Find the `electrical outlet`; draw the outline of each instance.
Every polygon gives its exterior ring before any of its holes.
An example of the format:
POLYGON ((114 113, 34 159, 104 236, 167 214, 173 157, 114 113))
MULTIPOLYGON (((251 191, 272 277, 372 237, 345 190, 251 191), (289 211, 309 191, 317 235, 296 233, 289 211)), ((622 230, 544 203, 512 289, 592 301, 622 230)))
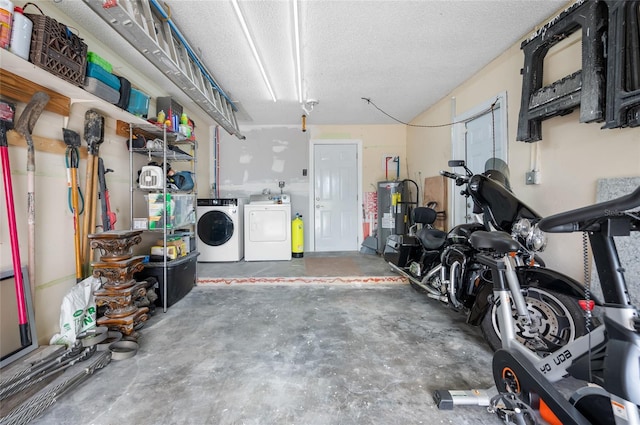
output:
POLYGON ((526 172, 525 179, 525 183, 528 185, 534 185, 540 184, 540 179, 541 181, 540 175, 540 171, 534 171, 536 170, 532 171, 526 172))

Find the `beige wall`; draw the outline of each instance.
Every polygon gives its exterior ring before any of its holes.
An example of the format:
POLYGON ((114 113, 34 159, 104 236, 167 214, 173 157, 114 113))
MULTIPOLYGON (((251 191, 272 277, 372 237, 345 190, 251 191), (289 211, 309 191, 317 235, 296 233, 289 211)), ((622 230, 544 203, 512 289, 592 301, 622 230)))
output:
MULTIPOLYGON (((451 122, 453 102, 456 116, 480 104, 494 98, 498 93, 506 91, 508 108, 508 148, 513 190, 526 203, 543 216, 595 202, 596 181, 600 178, 640 176, 640 128, 601 130, 601 124, 595 123, 588 124, 580 123, 578 110, 566 116, 548 119, 542 123, 542 141, 531 144, 516 141, 517 122, 520 106, 522 77, 520 73, 524 58, 518 42, 473 77, 457 88, 446 97, 417 117, 412 124, 430 125, 451 122), (525 185, 525 172, 529 170, 532 151, 539 148, 542 182, 538 185, 525 185)), ((451 154, 451 127, 433 129, 408 128, 407 151, 410 170, 420 170, 424 174, 437 174, 438 170, 447 168, 447 161, 451 154)), ((550 235, 550 243, 543 256, 549 266, 556 268, 582 281, 582 247, 580 235, 550 235)), ((575 36, 553 49, 545 62, 545 83, 550 83, 580 68, 580 42, 575 36)))
MULTIPOLYGON (((377 191, 377 182, 385 180, 384 157, 388 155, 400 156, 400 179, 408 178, 407 171, 406 141, 407 137, 406 127, 401 125, 322 125, 310 127, 311 139, 357 139, 362 141, 363 151, 362 163, 363 167, 363 192, 377 191)), ((396 179, 396 170, 392 169, 388 175, 391 180, 396 179)))

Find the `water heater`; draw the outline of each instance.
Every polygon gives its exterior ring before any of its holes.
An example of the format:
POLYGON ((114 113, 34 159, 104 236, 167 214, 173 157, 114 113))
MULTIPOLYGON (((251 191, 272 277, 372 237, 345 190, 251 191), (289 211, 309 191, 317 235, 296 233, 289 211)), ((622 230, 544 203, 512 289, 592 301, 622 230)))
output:
POLYGON ((404 234, 403 207, 402 200, 404 186, 403 181, 380 181, 377 187, 377 214, 378 218, 377 233, 377 253, 383 253, 388 236, 394 234, 404 234))

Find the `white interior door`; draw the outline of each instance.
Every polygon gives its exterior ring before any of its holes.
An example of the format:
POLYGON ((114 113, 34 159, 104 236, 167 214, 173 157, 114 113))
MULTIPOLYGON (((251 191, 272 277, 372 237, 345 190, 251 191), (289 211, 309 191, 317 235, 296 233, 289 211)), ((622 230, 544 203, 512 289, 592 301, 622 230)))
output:
POLYGON ((350 251, 359 249, 359 231, 361 224, 359 217, 359 176, 358 143, 354 141, 342 143, 329 143, 325 144, 318 142, 313 144, 313 189, 312 206, 314 213, 314 251, 350 251))
MULTIPOLYGON (((506 101, 506 94, 501 94, 495 99, 455 118, 455 122, 460 122, 454 130, 453 144, 452 148, 453 158, 457 160, 461 159, 465 160, 467 166, 474 174, 484 172, 485 163, 489 158, 496 157, 508 162, 507 154, 506 101), (493 103, 493 112, 489 109, 493 103)), ((453 225, 474 221, 472 200, 460 195, 461 188, 453 185, 453 215, 453 225)), ((461 167, 453 171, 464 173, 461 167)))

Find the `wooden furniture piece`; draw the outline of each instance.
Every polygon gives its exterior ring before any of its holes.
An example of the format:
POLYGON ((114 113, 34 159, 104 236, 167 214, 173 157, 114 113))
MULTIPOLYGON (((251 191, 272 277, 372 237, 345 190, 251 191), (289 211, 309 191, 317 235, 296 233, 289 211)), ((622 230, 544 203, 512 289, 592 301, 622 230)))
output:
POLYGON ((141 231, 123 230, 125 231, 113 230, 89 235, 88 236, 91 248, 99 250, 101 254, 100 260, 91 264, 94 277, 106 279, 100 289, 95 292, 96 303, 98 307, 107 306, 105 314, 97 320, 97 324, 119 332, 132 338, 138 338, 137 331, 148 318, 149 307, 136 307, 135 300, 146 295, 146 282, 135 282, 133 274, 142 270, 144 256, 132 256, 132 247, 141 241, 141 231))

